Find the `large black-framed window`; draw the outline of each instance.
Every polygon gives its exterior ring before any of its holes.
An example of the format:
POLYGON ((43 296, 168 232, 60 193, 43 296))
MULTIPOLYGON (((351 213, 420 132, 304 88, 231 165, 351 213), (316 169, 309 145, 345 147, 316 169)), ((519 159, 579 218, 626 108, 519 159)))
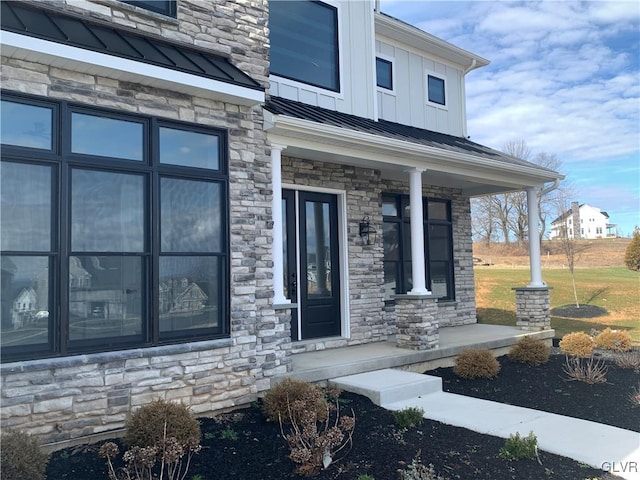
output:
MULTIPOLYGON (((404 294, 410 291, 412 287, 410 204, 408 195, 392 194, 383 194, 382 199, 383 227, 385 300, 392 300, 394 294, 404 294)), ((429 289, 442 300, 455 300, 452 223, 451 216, 451 201, 432 198, 423 198, 426 282, 429 289)))
POLYGON ((270 53, 270 72, 276 75, 333 91, 340 92, 339 48, 338 29, 338 8, 319 1, 299 0, 293 1, 269 0, 270 53))
POLYGON ((122 0, 126 3, 157 13, 176 18, 177 14, 177 0, 122 0))
POLYGON ((228 335, 228 285, 229 271, 227 137, 224 130, 33 97, 2 91, 2 161, 0 165, 1 197, 1 303, 0 318, 2 357, 8 361, 223 337, 228 335))

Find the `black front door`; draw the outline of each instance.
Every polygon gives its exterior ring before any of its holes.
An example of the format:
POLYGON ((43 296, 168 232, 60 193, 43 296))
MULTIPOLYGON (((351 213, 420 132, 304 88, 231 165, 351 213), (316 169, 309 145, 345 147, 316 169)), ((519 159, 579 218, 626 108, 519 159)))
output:
POLYGON ((283 190, 283 202, 285 225, 285 271, 289 298, 299 306, 292 311, 292 340, 300 340, 340 335, 340 279, 337 222, 337 197, 331 194, 301 191, 283 190))

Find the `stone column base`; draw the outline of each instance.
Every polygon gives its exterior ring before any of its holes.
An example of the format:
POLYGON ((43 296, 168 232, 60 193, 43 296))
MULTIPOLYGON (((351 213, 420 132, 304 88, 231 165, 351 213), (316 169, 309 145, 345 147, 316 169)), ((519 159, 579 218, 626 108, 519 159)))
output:
POLYGON ((439 344, 439 321, 437 317, 437 301, 438 297, 431 295, 399 295, 395 297, 395 310, 397 331, 396 335, 397 347, 415 350, 425 350, 437 348, 439 344))
POLYGON ((538 331, 539 330, 546 330, 551 328, 550 313, 550 287, 523 287, 521 288, 514 288, 516 300, 516 312, 517 320, 516 325, 526 330, 538 331))

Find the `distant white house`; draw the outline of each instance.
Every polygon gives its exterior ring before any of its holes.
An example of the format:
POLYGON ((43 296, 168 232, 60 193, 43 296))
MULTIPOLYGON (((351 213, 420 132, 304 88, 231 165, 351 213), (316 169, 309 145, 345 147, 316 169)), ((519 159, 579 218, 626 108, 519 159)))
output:
POLYGON ((14 329, 18 329, 29 323, 36 313, 37 295, 34 289, 30 287, 22 289, 13 302, 12 315, 12 323, 14 329))
POLYGON ((579 205, 578 202, 572 202, 571 209, 565 212, 557 218, 551 224, 550 235, 550 239, 563 238, 566 232, 567 238, 574 239, 584 239, 615 238, 617 235, 617 225, 610 223, 610 217, 608 213, 600 210, 599 208, 584 204, 579 205))

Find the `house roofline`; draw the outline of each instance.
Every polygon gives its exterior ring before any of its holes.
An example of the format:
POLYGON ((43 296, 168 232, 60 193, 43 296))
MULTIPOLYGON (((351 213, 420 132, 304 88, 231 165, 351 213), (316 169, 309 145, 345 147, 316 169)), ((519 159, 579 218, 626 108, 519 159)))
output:
POLYGON ((385 36, 455 63, 464 67, 464 74, 476 69, 490 64, 490 61, 480 56, 456 46, 448 42, 387 14, 380 12, 375 12, 375 33, 385 36))
MULTIPOLYGON (((307 150, 322 149, 323 152, 363 159, 379 166, 393 166, 401 169, 418 168, 476 179, 480 183, 502 185, 504 191, 516 190, 527 187, 538 187, 554 180, 565 178, 562 174, 533 166, 515 165, 478 156, 355 130, 335 126, 283 115, 278 115, 265 110, 265 128, 271 140, 288 146, 307 150)), ((470 196, 487 194, 483 189, 464 191, 470 196)))

